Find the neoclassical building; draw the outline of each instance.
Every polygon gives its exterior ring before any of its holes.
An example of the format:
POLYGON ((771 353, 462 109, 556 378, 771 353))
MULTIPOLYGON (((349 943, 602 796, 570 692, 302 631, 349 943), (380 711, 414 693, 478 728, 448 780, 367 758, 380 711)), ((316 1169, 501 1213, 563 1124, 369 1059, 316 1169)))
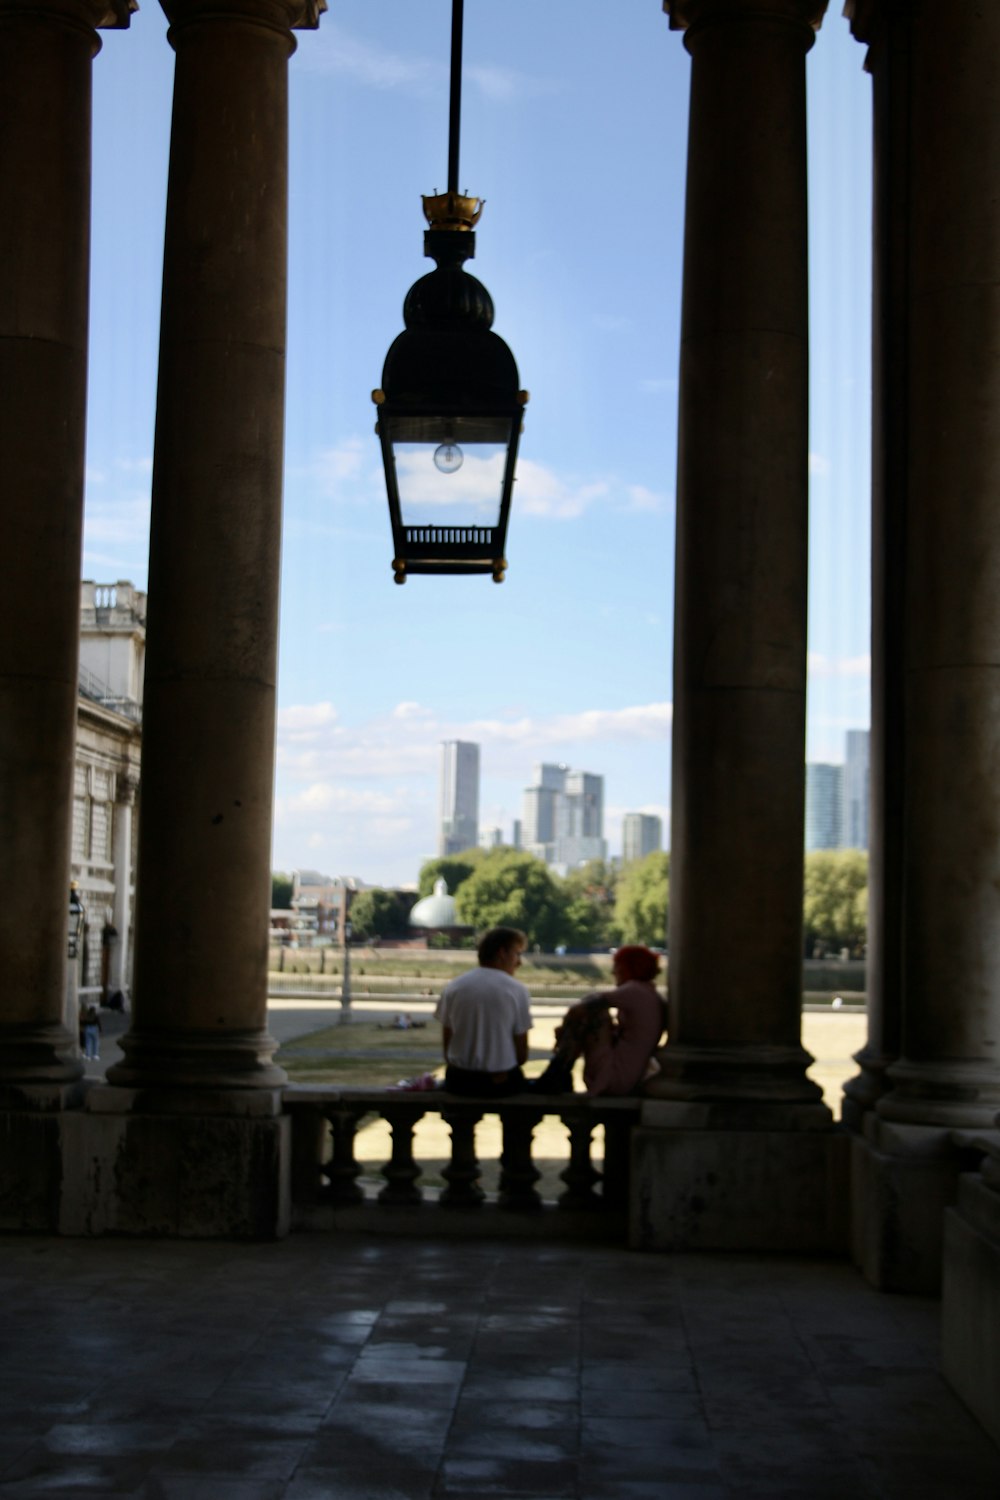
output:
POLYGON ((132 926, 138 824, 135 816, 140 770, 146 595, 125 581, 103 586, 86 580, 81 587, 79 689, 74 769, 71 877, 76 882, 86 915, 80 963, 80 983, 91 990, 100 987, 104 999, 120 991, 127 1000, 132 970, 132 926))
MULTIPOLYGON (((873 86, 875 190, 870 1032, 836 1122, 809 1078, 800 1033, 808 458, 805 58, 825 18, 826 0, 663 0, 691 68, 680 389, 674 688, 669 1040, 664 1069, 631 1134, 631 1243, 649 1250, 731 1247, 850 1254, 878 1287, 943 1293, 945 1373, 979 1418, 1000 1438, 1000 681, 1000 194, 1000 114, 994 105, 1000 5, 966 0, 849 0, 846 14, 873 86)), ((64 1023, 66 889, 73 831, 87 311, 90 71, 101 27, 126 26, 135 0, 0 0, 0 98, 18 130, 0 132, 0 452, 12 562, 0 600, 0 957, 5 981, 0 1024, 4 1223, 68 1233, 280 1234, 288 1225, 291 1121, 265 1018, 284 380, 288 58, 299 32, 318 25, 324 0, 164 0, 176 56, 152 501, 133 1017, 122 1060, 88 1093, 64 1023), (185 899, 197 868, 211 924, 185 899)))

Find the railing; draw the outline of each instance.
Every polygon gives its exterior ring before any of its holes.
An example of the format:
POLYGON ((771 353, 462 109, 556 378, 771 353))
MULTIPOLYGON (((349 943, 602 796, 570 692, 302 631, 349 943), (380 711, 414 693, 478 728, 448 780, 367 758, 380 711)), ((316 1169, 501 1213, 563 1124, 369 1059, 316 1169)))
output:
POLYGON ((283 1097, 293 1122, 293 1221, 301 1228, 337 1227, 412 1233, 543 1233, 624 1238, 628 1199, 630 1133, 642 1101, 636 1098, 591 1098, 582 1094, 524 1094, 500 1100, 473 1100, 437 1090, 344 1089, 290 1085, 283 1097), (534 1130, 546 1116, 556 1116, 566 1128, 568 1157, 559 1177, 564 1188, 554 1201, 544 1201, 537 1187, 541 1174, 533 1159, 534 1130), (424 1171, 414 1154, 414 1131, 420 1119, 438 1114, 451 1131, 450 1158, 442 1171, 443 1189, 420 1184, 424 1171), (358 1127, 371 1115, 386 1120, 391 1131, 391 1154, 380 1170, 384 1185, 375 1193, 358 1182, 363 1170, 354 1152, 358 1127), (476 1127, 486 1114, 499 1116, 503 1138, 498 1191, 492 1195, 483 1190, 475 1137, 476 1127), (603 1172, 592 1164, 592 1137, 599 1124, 605 1128, 603 1172))
POLYGON ((79 665, 79 689, 84 696, 100 705, 131 719, 138 724, 142 722, 142 705, 133 699, 112 694, 109 687, 85 666, 79 665))

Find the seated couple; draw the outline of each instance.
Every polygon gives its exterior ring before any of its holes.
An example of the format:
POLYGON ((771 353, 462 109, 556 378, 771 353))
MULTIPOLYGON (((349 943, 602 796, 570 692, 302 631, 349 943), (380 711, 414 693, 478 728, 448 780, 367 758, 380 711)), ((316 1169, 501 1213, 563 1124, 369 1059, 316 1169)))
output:
POLYGON ((527 941, 523 932, 502 926, 486 932, 478 947, 479 966, 447 984, 435 1012, 442 1025, 446 1091, 470 1097, 499 1098, 522 1092, 558 1093, 572 1091, 572 1065, 582 1054, 588 1094, 628 1095, 657 1070, 653 1054, 664 1028, 665 1007, 653 984, 660 960, 650 949, 635 944, 616 950, 613 961, 616 989, 595 993, 570 1008, 557 1032, 554 1056, 539 1079, 529 1082, 521 1071, 528 1054, 528 1034, 531 1023, 529 990, 514 977, 527 941))

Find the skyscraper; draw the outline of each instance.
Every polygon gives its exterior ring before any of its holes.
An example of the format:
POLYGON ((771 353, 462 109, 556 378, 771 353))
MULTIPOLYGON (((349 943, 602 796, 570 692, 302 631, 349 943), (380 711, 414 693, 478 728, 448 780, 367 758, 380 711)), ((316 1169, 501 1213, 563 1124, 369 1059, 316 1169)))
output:
POLYGON ((603 833, 603 777, 582 771, 574 771, 564 764, 539 763, 534 767, 534 784, 525 790, 523 830, 523 846, 548 863, 569 868, 592 859, 604 859, 607 851, 603 833))
POLYGON ((829 763, 806 763, 805 848, 808 852, 842 847, 843 814, 843 789, 844 769, 841 765, 829 763))
POLYGON ((843 786, 843 845, 849 848, 867 850, 869 839, 869 777, 870 731, 857 729, 846 732, 843 786))
POLYGON ((628 813, 624 815, 622 827, 622 861, 626 864, 642 859, 652 852, 659 852, 662 848, 662 821, 658 816, 639 813, 628 813))
POLYGON ((479 745, 471 742, 449 741, 442 743, 440 798, 440 824, 439 855, 450 855, 475 846, 478 842, 479 782, 480 771, 479 745))

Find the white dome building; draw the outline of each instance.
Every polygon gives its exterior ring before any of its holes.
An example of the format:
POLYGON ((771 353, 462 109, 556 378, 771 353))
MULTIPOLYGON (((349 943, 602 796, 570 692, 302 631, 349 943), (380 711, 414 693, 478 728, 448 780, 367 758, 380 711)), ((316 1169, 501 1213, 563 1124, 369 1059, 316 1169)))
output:
POLYGON ((434 885, 433 894, 423 898, 414 905, 409 915, 409 922, 411 927, 427 931, 449 930, 461 926, 457 917, 455 900, 448 892, 447 884, 443 878, 439 878, 434 885))

